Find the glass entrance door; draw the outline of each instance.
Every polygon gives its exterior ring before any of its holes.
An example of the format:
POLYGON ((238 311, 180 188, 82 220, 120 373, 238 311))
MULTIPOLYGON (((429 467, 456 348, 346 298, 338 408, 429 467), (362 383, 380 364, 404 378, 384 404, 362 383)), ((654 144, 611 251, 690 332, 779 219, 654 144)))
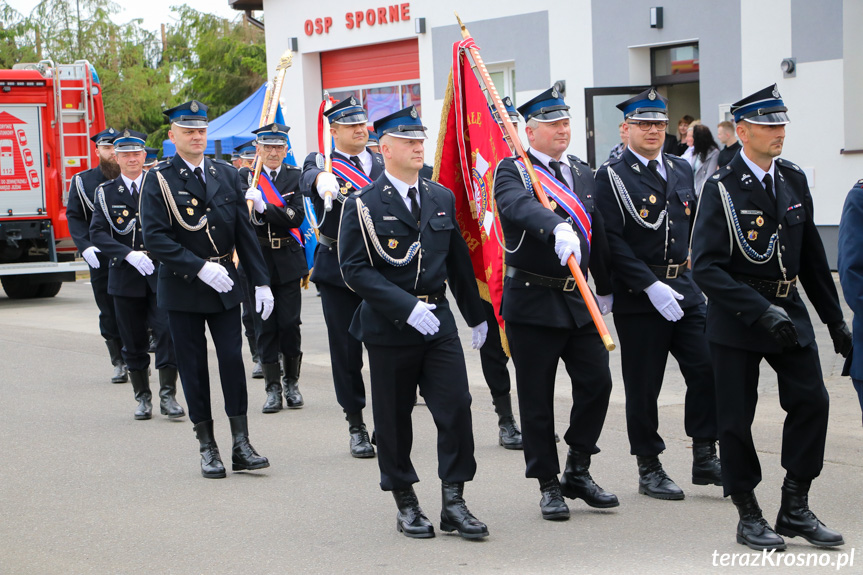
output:
POLYGON ((624 87, 592 88, 585 88, 586 120, 586 132, 588 156, 587 160, 590 166, 595 169, 607 159, 612 149, 621 141, 618 127, 623 118, 622 112, 616 108, 617 104, 649 88, 649 86, 626 86, 624 87))

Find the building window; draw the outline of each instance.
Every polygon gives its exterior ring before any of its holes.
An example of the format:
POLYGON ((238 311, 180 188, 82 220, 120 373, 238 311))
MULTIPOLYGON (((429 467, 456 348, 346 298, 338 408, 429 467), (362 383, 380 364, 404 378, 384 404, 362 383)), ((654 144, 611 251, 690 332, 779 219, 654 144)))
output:
POLYGON ((660 47, 651 49, 651 83, 655 85, 674 84, 699 81, 699 52, 698 43, 660 47))
POLYGON ((491 64, 487 65, 487 69, 496 89, 501 98, 505 96, 510 96, 515 106, 517 106, 516 98, 515 63, 513 62, 491 64))

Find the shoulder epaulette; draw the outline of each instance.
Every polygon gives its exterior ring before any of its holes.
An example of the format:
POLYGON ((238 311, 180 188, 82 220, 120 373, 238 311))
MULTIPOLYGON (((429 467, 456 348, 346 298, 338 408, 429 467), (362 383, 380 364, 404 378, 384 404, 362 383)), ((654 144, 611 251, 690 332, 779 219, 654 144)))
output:
POLYGON ((789 161, 782 158, 776 158, 777 165, 784 168, 789 168, 788 173, 792 173, 796 172, 805 178, 805 175, 802 169, 797 165, 789 161))
POLYGON ((578 157, 574 155, 567 155, 567 157, 571 162, 575 162, 588 166, 587 162, 584 161, 578 157))
POLYGON ((715 180, 720 180, 732 173, 733 171, 729 163, 728 165, 722 167, 718 169, 716 173, 709 178, 715 180))
POLYGON ((289 164, 284 164, 282 165, 288 169, 295 170, 301 170, 301 168, 297 166, 289 164))
POLYGON ((216 163, 232 167, 234 166, 230 163, 222 159, 216 158, 212 160, 215 164, 216 163))
POLYGON ((171 165, 170 162, 166 161, 163 160, 163 161, 159 163, 151 169, 155 171, 160 171, 166 168, 171 165))

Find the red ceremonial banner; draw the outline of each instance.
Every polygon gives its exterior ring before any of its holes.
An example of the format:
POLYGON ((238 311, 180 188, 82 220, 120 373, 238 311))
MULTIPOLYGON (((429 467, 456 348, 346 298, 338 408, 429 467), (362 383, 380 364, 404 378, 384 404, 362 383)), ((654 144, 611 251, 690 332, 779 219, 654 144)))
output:
POLYGON ((454 192, 458 224, 469 249, 481 297, 494 306, 504 348, 508 352, 508 347, 504 333, 504 323, 499 314, 504 274, 504 242, 492 191, 495 168, 500 160, 510 155, 510 150, 503 137, 502 130, 493 117, 486 98, 468 61, 467 48, 475 45, 470 37, 453 45, 453 66, 449 77, 443 109, 435 163, 434 180, 454 192))

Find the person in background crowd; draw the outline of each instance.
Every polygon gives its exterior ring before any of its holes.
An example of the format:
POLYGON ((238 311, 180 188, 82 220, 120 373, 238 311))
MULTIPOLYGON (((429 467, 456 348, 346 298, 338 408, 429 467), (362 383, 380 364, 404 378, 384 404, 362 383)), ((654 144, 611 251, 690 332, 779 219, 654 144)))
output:
POLYGON ((618 127, 619 127, 619 134, 621 142, 616 145, 611 151, 607 159, 615 159, 621 157, 622 153, 626 148, 628 144, 628 133, 625 127, 626 122, 621 122, 618 127))
POLYGON ((692 145, 693 149, 692 158, 692 164, 694 176, 695 194, 699 195, 706 179, 716 171, 719 152, 718 147, 708 127, 702 124, 698 124, 690 128, 692 131, 692 145))
POLYGON ((717 138, 724 147, 720 150, 717 165, 718 169, 730 163, 734 156, 741 147, 739 140, 737 138, 735 128, 733 122, 727 121, 723 121, 718 124, 717 129, 717 138))
POLYGON ((681 156, 684 154, 691 144, 686 144, 687 132, 694 119, 691 115, 685 115, 678 121, 677 130, 677 135, 666 134, 666 140, 663 149, 663 153, 681 156))
POLYGON ((846 368, 842 374, 851 376, 862 409, 863 411, 863 178, 853 186, 846 198, 839 227, 838 252, 838 270, 844 297, 854 315, 853 324, 853 336, 855 351, 846 363, 846 368))

